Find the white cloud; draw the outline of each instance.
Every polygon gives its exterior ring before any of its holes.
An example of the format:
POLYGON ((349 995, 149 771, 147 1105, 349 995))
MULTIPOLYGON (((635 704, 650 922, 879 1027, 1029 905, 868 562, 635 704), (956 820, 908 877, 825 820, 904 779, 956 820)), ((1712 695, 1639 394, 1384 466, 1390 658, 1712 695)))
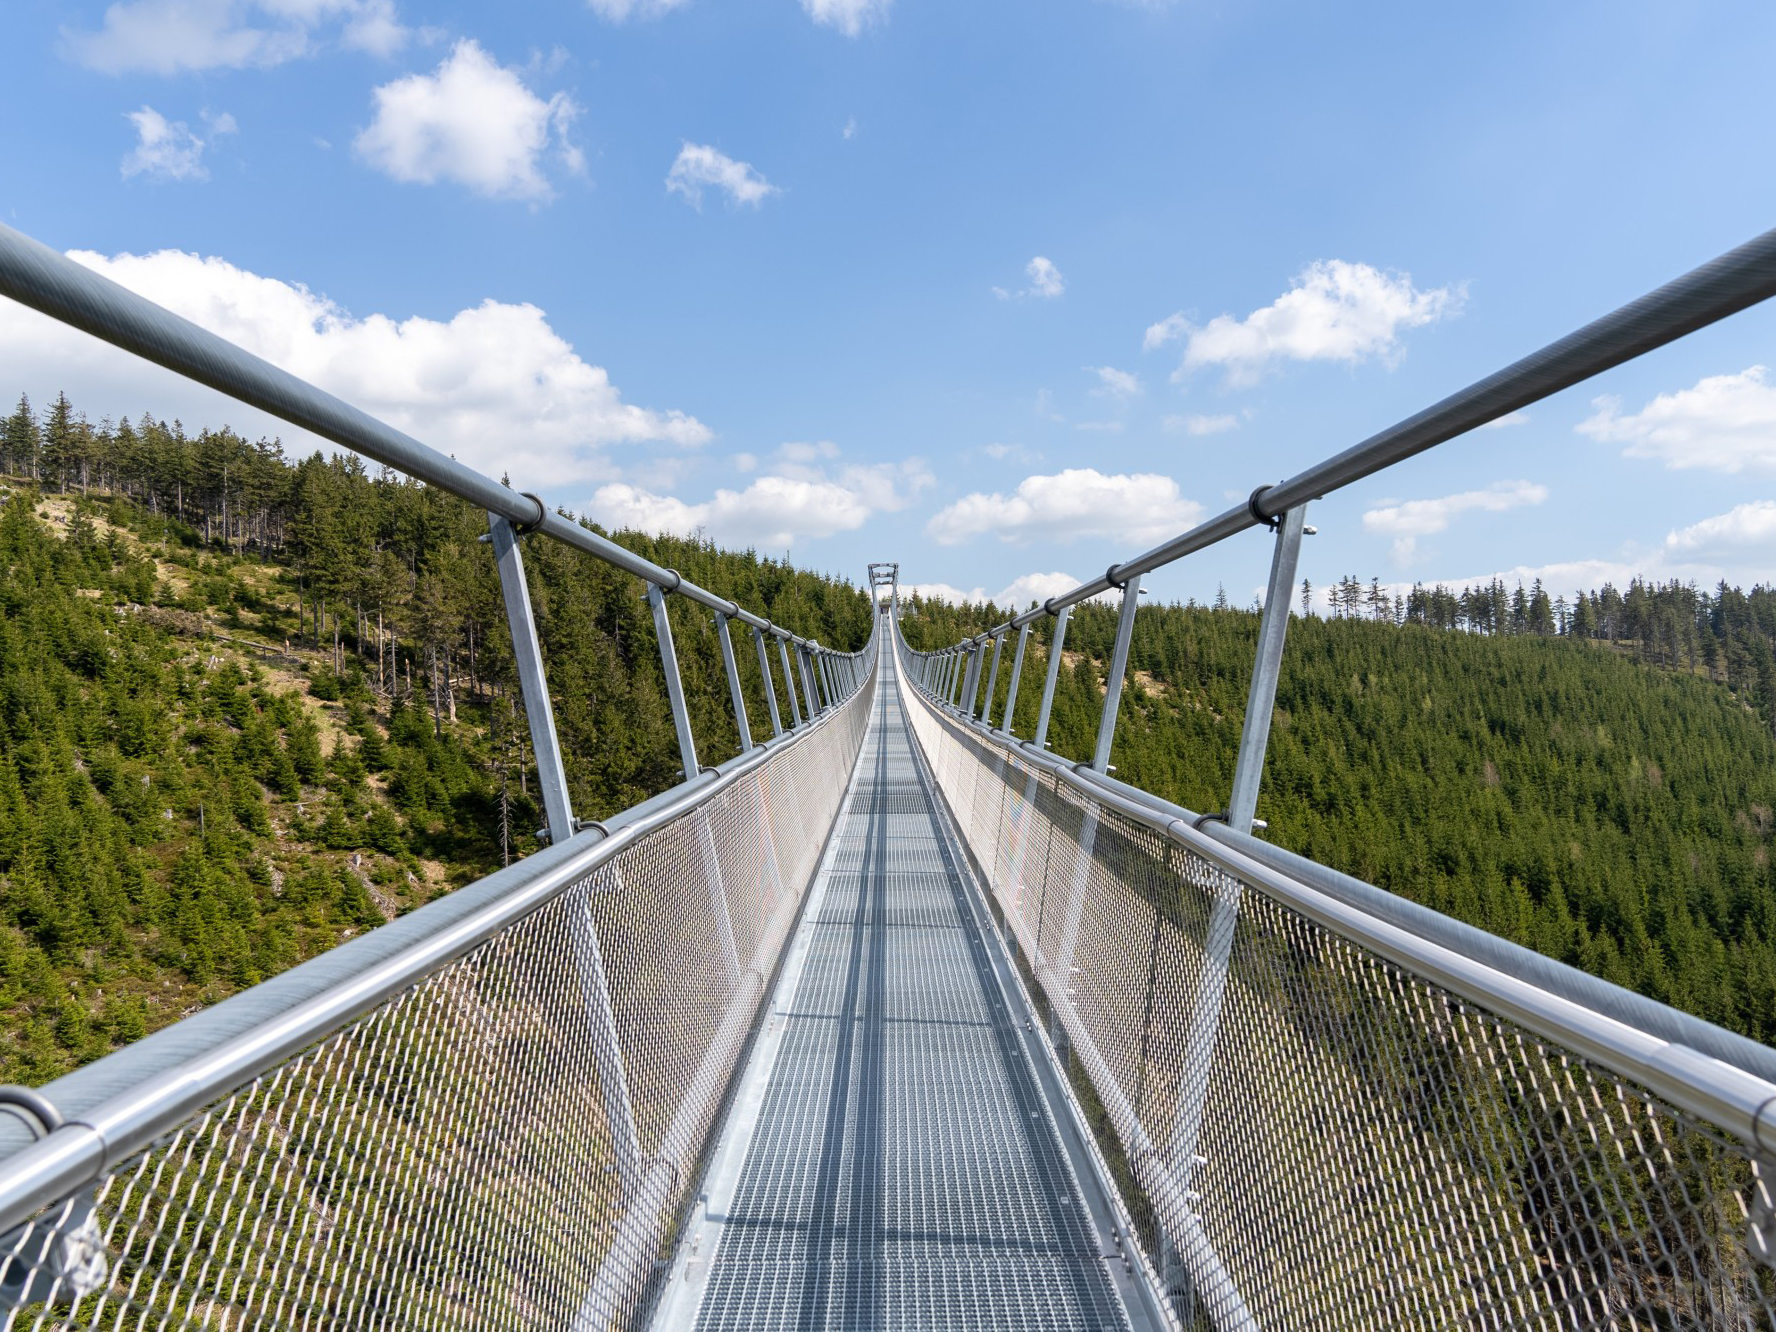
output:
POLYGON ((858 127, 855 117, 850 117, 847 121, 842 130, 842 137, 848 141, 853 139, 857 132, 858 127))
MULTIPOLYGON (((185 122, 170 122, 151 107, 144 105, 140 110, 125 114, 137 132, 137 144, 121 161, 121 175, 126 178, 140 175, 156 182, 202 180, 209 178, 202 159, 206 144, 185 122)), ((225 114, 211 122, 212 133, 230 134, 235 129, 233 117, 225 114)))
POLYGON ((1401 354, 1397 338, 1402 330, 1425 325, 1458 312, 1465 295, 1460 288, 1416 289, 1407 274, 1384 272, 1366 264, 1334 260, 1314 262, 1295 279, 1290 291, 1242 320, 1224 314, 1197 328, 1180 313, 1147 328, 1143 344, 1149 350, 1181 336, 1186 339, 1185 354, 1175 378, 1203 366, 1223 366, 1231 384, 1253 384, 1275 359, 1355 362, 1377 357, 1392 363, 1401 354))
POLYGON ((1089 367, 1085 370, 1098 376, 1099 385, 1091 391, 1093 395, 1123 399, 1138 395, 1141 391, 1140 381, 1135 374, 1107 366, 1089 367))
POLYGON ((589 0, 590 7, 601 17, 612 22, 622 22, 632 17, 647 19, 657 18, 682 6, 687 0, 589 0))
POLYGON ((1739 374, 1706 377, 1691 388, 1657 396, 1639 412, 1622 415, 1620 399, 1605 396, 1594 400, 1595 414, 1576 427, 1579 432, 1603 442, 1623 443, 1625 456, 1662 460, 1669 469, 1703 468, 1735 475, 1741 471, 1776 472, 1776 385, 1769 384, 1767 368, 1756 364, 1739 374))
POLYGON ((994 295, 1003 300, 1031 298, 1036 299, 1052 299, 1061 296, 1065 289, 1064 277, 1053 263, 1044 256, 1035 256, 1024 268, 1031 286, 1014 293, 997 285, 991 288, 994 295))
MULTIPOLYGON (((553 490, 565 481, 613 475, 603 450, 616 445, 655 442, 691 448, 712 438, 708 427, 682 412, 648 410, 625 402, 604 369, 583 359, 534 305, 486 301, 444 320, 374 314, 360 318, 303 287, 243 270, 223 260, 173 251, 111 257, 76 250, 70 257, 490 475, 508 471, 523 488, 553 490)), ((314 437, 10 303, 0 303, 0 363, 7 364, 13 383, 43 401, 62 388, 89 417, 135 415, 145 409, 198 426, 229 424, 250 437, 280 435, 291 450, 317 447, 314 437)))
POLYGON ((500 66, 475 40, 460 40, 432 75, 411 74, 374 89, 375 118, 354 140, 354 149, 366 162, 398 181, 427 184, 451 180, 486 196, 546 200, 554 191, 541 166, 551 148, 569 172, 582 170, 583 159, 566 134, 579 109, 564 92, 545 100, 533 93, 516 70, 500 66))
MULTIPOLYGON (((1032 603, 1042 603, 1053 597, 1070 591, 1084 581, 1065 572, 1023 574, 991 598, 983 586, 965 590, 946 583, 902 583, 900 588, 903 599, 916 593, 924 599, 938 599, 955 605, 984 603, 989 600, 999 608, 1020 613, 1032 603)), ((1089 600, 1108 602, 1115 600, 1108 594, 1101 594, 1089 600)))
POLYGON ((837 28, 849 37, 857 37, 866 26, 886 19, 892 0, 801 0, 804 10, 815 23, 837 28))
POLYGON ((1143 349, 1151 351, 1187 333, 1192 328, 1187 318, 1180 312, 1171 315, 1147 328, 1143 338, 1143 349))
POLYGON ((1367 531, 1393 536, 1393 558, 1397 564, 1405 564, 1415 555, 1417 538, 1445 531, 1456 517, 1467 511, 1500 512, 1519 507, 1544 503, 1548 495, 1547 487, 1526 481, 1500 481, 1484 490, 1464 492, 1439 498, 1421 499, 1383 505, 1363 513, 1363 524, 1367 531))
POLYGON ((1664 540, 1664 552, 1674 559, 1687 562, 1698 560, 1727 560, 1756 557, 1766 564, 1776 560, 1776 500, 1762 500, 1742 504, 1725 513, 1670 532, 1664 540))
POLYGON ((755 471, 758 465, 758 458, 750 452, 741 452, 734 455, 731 461, 736 470, 743 473, 749 473, 755 471))
POLYGON ((780 191, 750 164, 732 159, 713 147, 685 142, 666 177, 667 191, 681 193, 694 207, 701 208, 703 187, 708 186, 725 191, 731 204, 759 206, 765 198, 780 191))
POLYGON ((982 451, 988 456, 996 460, 1023 463, 1036 463, 1043 461, 1043 455, 1039 452, 1035 452, 1020 444, 1009 444, 995 442, 983 446, 982 451))
MULTIPOLYGON (((781 550, 805 540, 857 529, 875 513, 901 511, 935 482, 924 461, 914 458, 897 463, 822 465, 838 458, 840 452, 830 441, 785 444, 777 450, 772 471, 753 480, 741 491, 719 488, 708 501, 691 502, 632 484, 614 483, 598 487, 588 506, 588 516, 610 528, 628 527, 683 536, 700 532, 721 546, 781 550)), ((757 459, 741 454, 756 467, 757 459)))
POLYGON ((1193 436, 1203 436, 1226 432, 1239 428, 1241 418, 1232 414, 1208 415, 1188 414, 1165 416, 1161 426, 1170 433, 1181 433, 1193 436))
POLYGON ((218 68, 269 67, 308 55, 325 45, 328 32, 336 23, 341 44, 385 57, 403 46, 411 34, 399 22, 391 0, 120 0, 108 7, 98 31, 61 30, 63 51, 80 64, 106 73, 145 72, 165 75, 218 68))
POLYGON ((1016 544, 1034 541, 1067 542, 1079 537, 1100 537, 1139 542, 1163 540, 1190 528, 1201 517, 1202 506, 1181 496, 1175 480, 1158 474, 1107 475, 1085 468, 1065 470, 1055 475, 1026 477, 1012 495, 973 493, 940 511, 926 524, 926 534, 940 544, 953 545, 987 533, 1016 544))

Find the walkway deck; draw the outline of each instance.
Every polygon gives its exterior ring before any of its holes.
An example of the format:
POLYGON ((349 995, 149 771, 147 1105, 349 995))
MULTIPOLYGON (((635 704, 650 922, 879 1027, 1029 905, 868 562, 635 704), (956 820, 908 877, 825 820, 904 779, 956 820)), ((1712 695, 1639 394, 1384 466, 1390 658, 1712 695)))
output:
POLYGON ((662 1302, 658 1325, 704 1329, 1099 1329, 1147 1325, 1111 1233, 1108 1212, 1070 1120, 1058 1120, 1053 1067, 1035 1063, 1021 998, 1002 987, 1004 962, 978 927, 962 868, 914 754, 891 661, 885 663, 874 715, 847 805, 840 818, 710 1173, 707 1210, 695 1220, 662 1302))

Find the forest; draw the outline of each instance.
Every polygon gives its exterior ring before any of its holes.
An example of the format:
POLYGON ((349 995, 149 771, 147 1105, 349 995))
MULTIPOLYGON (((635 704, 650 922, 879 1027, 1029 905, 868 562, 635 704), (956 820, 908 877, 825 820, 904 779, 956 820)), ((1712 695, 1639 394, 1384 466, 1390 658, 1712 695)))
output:
MULTIPOLYGON (((4 422, 0 522, 0 1081, 38 1084, 534 850, 542 817, 485 516, 449 496, 344 456, 285 459, 278 444, 143 418, 93 427, 62 397, 39 417, 24 400, 4 422)), ((577 816, 603 818, 682 780, 653 624, 639 579, 540 537, 524 543, 525 559, 577 816)), ((620 533, 616 541, 835 649, 861 648, 871 628, 868 600, 852 578, 824 577, 698 542, 620 533)), ((702 762, 717 763, 739 750, 712 616, 680 597, 667 603, 702 762)), ((770 730, 755 654, 739 653, 754 729, 770 730)))
MULTIPOLYGON (((1347 577, 1332 596, 1332 615, 1291 615, 1259 808, 1269 841, 1766 1043, 1776 1039, 1776 668, 1776 589, 1633 584, 1551 602, 1541 588, 1416 589, 1396 600, 1347 577)), ((1117 777, 1201 813, 1226 807, 1260 617, 1218 599, 1211 605, 1143 605, 1137 616, 1112 754, 1117 777)), ((1085 760, 1093 750, 1116 625, 1115 607, 1091 601, 1075 607, 1065 638, 1048 740, 1056 754, 1085 760)), ((1008 608, 910 599, 902 626, 912 646, 932 650, 1005 622, 1008 608)), ((1016 735, 1033 734, 1054 621, 1043 616, 1035 623, 1011 727, 1016 735)), ((994 720, 1009 694, 1012 635, 996 687, 994 720)))
MULTIPOLYGON (((94 425, 62 397, 40 412, 22 400, 0 429, 0 600, 0 1079, 38 1084, 534 849, 541 817, 484 516, 450 497, 348 456, 287 458, 278 443, 142 417, 94 425)), ((1776 591, 1646 584, 1551 599, 1541 587, 1416 588, 1397 596, 1349 577, 1327 591, 1332 613, 1293 617, 1259 813, 1277 843, 1766 1042, 1776 1039, 1776 659, 1776 591)), ((559 544, 531 539, 524 549, 577 815, 601 818, 677 782, 679 760, 641 582, 559 544)), ((1256 612, 1211 604, 1142 606, 1113 756, 1120 777, 1202 812, 1224 807, 1257 631, 1256 612)), ((624 532, 613 539, 828 646, 854 650, 870 632, 869 601, 856 582, 697 542, 624 532)), ((1074 610, 1050 735, 1061 754, 1090 754, 1115 626, 1114 608, 1090 602, 1074 610)), ((718 762, 738 749, 711 616, 677 597, 668 601, 701 757, 718 762)), ((912 600, 904 626, 915 646, 936 647, 1005 620, 1003 608, 912 600)), ((1032 730, 1050 628, 1036 627, 1013 728, 1032 730)), ((747 652, 739 653, 755 731, 765 725, 764 682, 747 652)))

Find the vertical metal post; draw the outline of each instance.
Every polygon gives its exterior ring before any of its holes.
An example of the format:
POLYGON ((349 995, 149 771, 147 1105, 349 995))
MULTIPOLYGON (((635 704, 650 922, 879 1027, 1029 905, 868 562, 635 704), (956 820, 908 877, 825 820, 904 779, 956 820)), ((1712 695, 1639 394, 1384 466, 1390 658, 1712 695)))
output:
POLYGON ((655 625, 665 679, 681 756, 681 764, 687 780, 694 779, 700 771, 678 666, 672 632, 667 612, 665 591, 650 581, 647 586, 647 594, 655 625))
POLYGON ((551 842, 558 844, 573 836, 574 823, 558 736, 555 728, 541 654, 516 532, 510 520, 489 512, 488 520, 515 657, 515 662, 544 801, 546 821, 551 842))
MULTIPOLYGON (((1167 1163, 1187 1197, 1200 1164, 1198 1149, 1241 896, 1240 881, 1230 876, 1216 876, 1222 882, 1213 899, 1205 944, 1205 967, 1186 1038, 1184 1068, 1180 1071, 1176 1114, 1167 1163)), ((1228 815, 1229 825, 1246 832, 1251 826, 1270 722, 1305 516, 1305 504, 1284 512, 1278 525, 1257 650, 1228 815)))
POLYGON ((1032 742, 1035 748, 1040 751, 1045 747, 1052 706, 1058 678, 1066 629, 1069 621, 1071 606, 1061 608, 1056 616, 1053 632, 1044 690, 1040 705, 1036 729, 1032 742))
POLYGON ((1004 641, 1004 633, 998 633, 993 638, 994 648, 985 699, 981 712, 981 719, 991 727, 992 713, 996 690, 996 683, 1004 641))
POLYGON ((822 653, 819 658, 821 666, 823 683, 826 689, 829 705, 836 704, 839 697, 834 661, 829 654, 822 653))
POLYGON ((797 698, 797 688, 786 638, 778 637, 778 644, 786 693, 790 702, 792 717, 792 728, 799 728, 803 722, 797 698))
POLYGON ((775 692, 763 630, 753 626, 752 631, 755 642, 774 736, 782 736, 783 730, 779 707, 775 692))
POLYGON ((1228 810, 1229 826, 1242 832, 1250 831, 1254 817, 1271 723, 1306 511, 1305 504, 1284 512, 1276 532, 1276 546, 1262 615, 1259 638, 1228 810))
POLYGON ((1101 773, 1107 772, 1121 695, 1123 689, 1139 595, 1140 577, 1134 574, 1124 584, 1116 637, 1092 764, 1093 769, 1101 773))
POLYGON ((796 653, 801 676, 804 698, 807 708, 807 716, 810 721, 817 717, 822 709, 819 697, 813 683, 812 674, 809 664, 809 652, 806 646, 798 644, 796 653))
POLYGON ((1011 735, 1011 726, 1020 685, 1027 643, 1032 627, 1032 622, 1026 622, 1020 629, 1014 656, 1007 698, 999 729, 1003 734, 1011 735))
POLYGON ((979 673, 983 658, 982 649, 977 645, 971 645, 967 651, 962 698, 963 716, 972 720, 977 702, 979 673))
POLYGON ((740 752, 744 753, 754 747, 751 735, 745 702, 730 634, 728 615, 717 613, 715 620, 725 669, 730 689, 740 742, 740 752))
POLYGON ((958 648, 952 650, 951 686, 949 693, 949 702, 953 708, 960 708, 962 689, 968 661, 966 650, 958 648))

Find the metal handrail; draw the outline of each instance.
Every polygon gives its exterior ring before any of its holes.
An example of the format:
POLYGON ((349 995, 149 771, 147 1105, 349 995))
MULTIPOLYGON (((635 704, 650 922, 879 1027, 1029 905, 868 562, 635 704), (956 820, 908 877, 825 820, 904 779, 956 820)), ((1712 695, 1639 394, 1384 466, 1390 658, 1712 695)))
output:
MULTIPOLYGON (((41 1091, 66 1122, 41 1140, 10 1114, 0 1117, 0 1233, 112 1169, 224 1095, 269 1071, 532 914, 638 840, 708 803, 770 759, 843 717, 836 707, 797 731, 771 738, 751 750, 636 806, 210 1007, 46 1085, 41 1091)), ((874 672, 880 635, 871 635, 868 683, 874 672)))
POLYGON ((1275 485, 1258 485, 1249 500, 1199 525, 975 637, 977 642, 1017 629, 1256 526, 1273 526, 1287 511, 1324 496, 1776 295, 1776 229, 1772 229, 1359 443, 1275 485))
POLYGON ((661 588, 793 644, 833 656, 832 651, 725 599, 559 514, 533 494, 515 491, 186 319, 92 271, 22 233, 0 223, 0 294, 38 311, 465 500, 514 524, 521 533, 538 532, 584 551, 661 588))
MULTIPOLYGON (((1384 917, 1345 884, 1382 897, 1380 890, 1325 869, 1325 880, 1312 882, 1272 858, 1260 859, 1257 839, 1229 837, 1198 814, 1005 735, 961 713, 915 679, 915 694, 946 723, 1048 772, 1076 792, 1173 841, 1343 937, 1593 1060, 1767 1152, 1776 1152, 1776 1053, 1741 1038, 1703 1054, 1686 1039, 1719 1028, 1547 958, 1542 975, 1527 979, 1505 971, 1496 962, 1512 960, 1504 952, 1482 962, 1463 946, 1471 936, 1491 937, 1424 909, 1414 914, 1444 922, 1441 938, 1384 917), (1762 1074, 1726 1061, 1736 1055, 1746 1063, 1763 1064, 1762 1074), (1542 982, 1566 972, 1559 990, 1542 982), (1612 1006, 1625 1014, 1620 1018, 1607 1015, 1612 1006)), ((916 656, 895 626, 895 650, 916 656)))

